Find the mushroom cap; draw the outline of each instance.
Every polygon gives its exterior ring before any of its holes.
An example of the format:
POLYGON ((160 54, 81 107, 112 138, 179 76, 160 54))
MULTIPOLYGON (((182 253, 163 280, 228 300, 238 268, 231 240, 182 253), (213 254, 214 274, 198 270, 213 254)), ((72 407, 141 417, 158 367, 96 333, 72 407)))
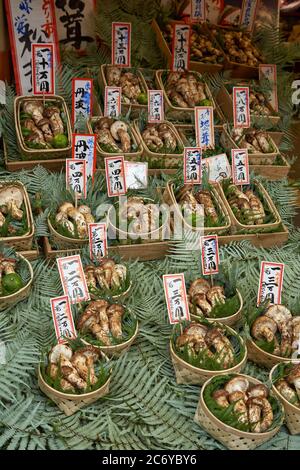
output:
POLYGON ((81 315, 78 320, 77 327, 79 330, 83 328, 86 322, 93 317, 97 322, 98 316, 97 305, 95 305, 97 301, 93 301, 95 302, 91 302, 87 308, 81 315))
POLYGON ((1 191, 0 189, 0 206, 6 206, 9 201, 14 200, 15 203, 18 208, 20 208, 23 202, 23 196, 22 192, 19 187, 15 186, 11 185, 13 186, 4 187, 1 191))
POLYGON ((283 305, 279 304, 275 305, 272 305, 268 307, 265 313, 266 316, 273 319, 274 321, 279 323, 284 321, 288 322, 288 321, 292 320, 292 315, 289 309, 283 305))
POLYGON ((178 191, 177 196, 177 200, 180 201, 180 199, 188 193, 193 191, 193 186, 192 184, 188 184, 186 185, 185 185, 178 191))
POLYGON ((245 392, 247 391, 249 386, 249 382, 246 378, 238 376, 239 377, 235 377, 227 382, 224 388, 229 394, 236 392, 245 392))
POLYGON ((215 390, 212 395, 215 400, 216 400, 221 397, 223 397, 227 399, 228 395, 228 392, 224 389, 218 389, 220 390, 215 390))
POLYGON ((78 207, 78 211, 83 214, 85 215, 87 214, 91 214, 91 209, 86 205, 81 205, 78 207))
POLYGON ((209 283, 209 282, 202 278, 199 278, 192 282, 188 291, 189 295, 194 296, 195 294, 199 294, 201 293, 206 294, 210 288, 211 287, 209 283))
POLYGON ((123 315, 125 311, 124 307, 122 305, 116 304, 112 304, 107 310, 107 314, 109 315, 120 314, 118 315, 123 315))
POLYGON ((103 130, 104 129, 109 129, 111 126, 113 121, 112 119, 108 117, 105 117, 97 121, 95 129, 103 130))
POLYGON ((55 345, 51 350, 49 354, 49 361, 54 364, 57 364, 61 355, 68 359, 69 361, 72 357, 73 353, 71 348, 65 344, 59 344, 55 345))
POLYGON ((94 272, 95 270, 95 266, 91 265, 89 265, 85 267, 84 270, 85 273, 94 272))
POLYGON ((84 347, 79 349, 74 353, 73 358, 80 356, 91 357, 95 362, 101 355, 101 350, 91 345, 88 346, 84 347))
POLYGON ((246 401, 247 399, 246 393, 242 391, 235 391, 231 393, 230 393, 228 397, 228 399, 230 403, 234 403, 240 400, 242 400, 246 401))
POLYGON ((269 394, 269 389, 263 384, 258 384, 256 385, 251 385, 249 388, 248 393, 249 397, 251 397, 258 398, 256 397, 263 398, 267 398, 269 394))
POLYGON ((55 106, 50 106, 52 107, 45 108, 43 112, 44 117, 49 118, 50 118, 55 114, 57 113, 60 114, 60 112, 59 108, 55 106))
POLYGON ((50 122, 49 119, 45 118, 44 118, 39 121, 38 122, 36 125, 38 126, 36 127, 41 127, 46 124, 48 124, 49 126, 50 122))
POLYGON ((58 212, 67 213, 70 209, 74 209, 74 205, 72 203, 66 202, 64 203, 59 207, 58 212))
POLYGON ((300 364, 298 364, 293 366, 286 379, 289 384, 294 384, 298 389, 300 385, 300 364), (297 382, 297 385, 294 383, 297 382))
POLYGON ((200 336, 204 339, 206 335, 208 330, 208 327, 204 325, 197 323, 193 322, 195 323, 191 323, 184 331, 184 333, 190 336, 195 335, 195 334, 200 336))
POLYGON ((258 340, 261 336, 261 332, 263 328, 267 328, 267 329, 271 330, 272 333, 275 334, 277 330, 277 325, 275 321, 268 317, 264 315, 262 315, 255 320, 252 326, 251 331, 252 335, 258 340))
POLYGON ((121 121, 115 121, 112 125, 111 124, 110 131, 113 137, 116 141, 120 141, 120 137, 118 133, 119 130, 123 130, 123 131, 127 132, 128 128, 128 127, 125 122, 121 121))

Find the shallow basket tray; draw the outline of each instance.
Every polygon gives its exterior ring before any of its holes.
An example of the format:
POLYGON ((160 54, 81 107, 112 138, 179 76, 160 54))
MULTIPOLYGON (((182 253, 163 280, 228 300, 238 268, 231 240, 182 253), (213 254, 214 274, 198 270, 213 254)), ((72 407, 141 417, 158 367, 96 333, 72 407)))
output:
POLYGON ((14 306, 21 301, 22 301, 28 297, 30 293, 32 285, 34 273, 33 275, 33 269, 30 262, 19 253, 17 253, 17 258, 21 259, 24 263, 25 262, 28 268, 30 274, 30 278, 26 285, 19 290, 18 292, 5 296, 0 296, 0 311, 2 311, 10 307, 10 306, 14 306))
POLYGON ((287 363, 291 362, 291 358, 286 358, 269 353, 265 351, 258 347, 252 339, 247 339, 248 358, 253 362, 261 366, 265 367, 269 369, 280 363, 287 363))
POLYGON ((11 186, 18 187, 21 191, 23 195, 24 203, 26 212, 26 216, 28 225, 28 232, 20 236, 16 236, 0 237, 0 243, 3 243, 8 246, 13 247, 17 251, 26 251, 31 250, 33 242, 34 232, 35 231, 34 224, 30 201, 27 191, 25 187, 21 182, 17 181, 10 181, 0 180, 0 191, 4 188, 11 186))
MULTIPOLYGON (((282 403, 285 411, 285 421, 291 435, 300 434, 300 408, 292 404, 285 399, 280 393, 277 389, 273 382, 273 374, 278 366, 278 364, 271 369, 269 376, 270 381, 272 385, 272 391, 282 403)), ((299 364, 299 360, 294 362, 299 364)), ((290 361, 291 363, 294 361, 290 361)))
POLYGON ((50 235, 51 239, 56 246, 60 249, 64 249, 77 250, 84 247, 85 246, 89 243, 89 239, 82 239, 70 238, 62 235, 58 232, 56 231, 51 222, 51 221, 49 216, 47 220, 48 222, 48 226, 50 231, 50 235))
MULTIPOLYGON (((170 350, 171 358, 175 373, 176 379, 177 384, 181 384, 200 385, 204 384, 207 380, 213 377, 221 375, 234 373, 238 373, 242 371, 247 361, 247 349, 243 339, 239 336, 240 343, 245 346, 245 354, 241 361, 237 364, 229 369, 221 370, 214 370, 212 371, 199 368, 191 365, 179 357, 174 350, 172 343, 172 339, 170 339, 170 350)), ((229 327, 226 329, 234 335, 238 334, 229 327)), ((219 322, 213 322, 217 325, 219 322)))
MULTIPOLYGON (((130 281, 130 283, 126 291, 119 293, 121 294, 110 296, 115 302, 118 301, 122 301, 126 299, 129 295, 131 291, 132 287, 132 281, 130 281)), ((100 299, 99 298, 99 296, 94 294, 93 293, 89 291, 91 299, 94 300, 100 299)))
MULTIPOLYGON (((213 377, 212 377, 202 387, 194 421, 198 424, 210 435, 230 450, 252 450, 270 440, 277 434, 280 429, 280 425, 271 430, 264 433, 253 433, 241 431, 225 424, 216 417, 208 408, 204 399, 204 391, 206 387, 211 381, 213 377)), ((245 378, 252 384, 261 384, 260 381, 249 376, 241 374, 237 374, 245 378)))
POLYGON ((16 129, 17 141, 20 152, 29 160, 35 160, 41 158, 43 161, 47 158, 51 159, 67 157, 71 155, 72 141, 72 131, 68 108, 65 101, 62 97, 55 95, 48 95, 43 98, 43 96, 20 96, 15 98, 14 105, 15 127, 16 129), (21 106, 26 101, 39 101, 43 102, 44 98, 47 101, 58 102, 62 107, 65 117, 66 123, 64 123, 66 130, 66 134, 68 138, 68 145, 66 148, 58 149, 31 149, 27 147, 21 131, 20 118, 21 106))

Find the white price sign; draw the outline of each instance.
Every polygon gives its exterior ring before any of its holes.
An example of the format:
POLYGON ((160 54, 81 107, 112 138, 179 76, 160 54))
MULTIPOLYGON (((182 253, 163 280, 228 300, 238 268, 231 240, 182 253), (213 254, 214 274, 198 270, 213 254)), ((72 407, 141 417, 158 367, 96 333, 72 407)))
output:
POLYGON ((250 128, 250 112, 249 91, 249 87, 233 87, 233 104, 234 124, 234 128, 250 128))
POLYGON ((269 98, 269 101, 271 105, 277 113, 279 109, 278 104, 277 83, 277 66, 274 64, 260 64, 259 67, 259 77, 260 81, 263 79, 267 79, 269 82, 271 86, 271 90, 269 98))
POLYGON ((202 179, 201 155, 201 148, 184 148, 184 184, 200 184, 202 179))
POLYGON ((70 188, 80 197, 86 198, 87 188, 87 179, 86 172, 87 162, 83 160, 84 161, 70 159, 66 159, 66 187, 69 191, 70 188))
POLYGON ((107 227, 105 223, 92 223, 88 225, 89 234, 89 238, 90 258, 93 259, 99 259, 107 256, 107 227))
POLYGON ((120 87, 115 87, 107 86, 106 85, 105 90, 104 114, 104 115, 111 118, 117 118, 121 113, 121 102, 122 88, 120 87))
POLYGON ((112 65, 120 67, 131 67, 131 23, 122 23, 112 22, 112 65))
POLYGON ((40 95, 55 94, 55 88, 54 65, 55 60, 54 57, 54 44, 38 44, 34 43, 32 46, 32 64, 33 70, 32 74, 33 90, 33 95, 40 95))
POLYGON ((87 164, 86 167, 86 173, 87 177, 93 177, 96 169, 96 134, 73 134, 72 139, 72 159, 85 160, 87 164))
POLYGON ((68 296, 61 296, 54 298, 50 299, 50 302, 55 331, 58 343, 65 343, 68 339, 72 339, 77 337, 77 335, 71 310, 70 302, 68 296))
POLYGON ((163 279, 165 296, 167 305, 169 320, 171 324, 175 324, 185 320, 190 320, 190 315, 188 305, 184 274, 179 274, 163 275, 163 279))
POLYGON ((189 69, 190 45, 190 26, 186 24, 174 24, 173 27, 172 57, 172 70, 175 72, 181 72, 189 69))
POLYGON ((218 236, 214 235, 210 235, 212 236, 207 236, 201 237, 201 249, 202 271, 203 275, 208 275, 217 274, 219 271, 219 253, 218 240, 218 236))
POLYGON ((258 305, 262 303, 266 300, 269 300, 270 304, 281 304, 281 298, 283 282, 284 268, 284 264, 280 263, 275 263, 262 261, 261 266, 258 296, 257 301, 258 305))
POLYGON ((69 297, 71 304, 74 304, 90 300, 90 297, 83 269, 81 260, 80 255, 75 255, 67 257, 59 258, 57 260, 58 268, 64 292, 65 295, 69 297))
POLYGON ((124 156, 118 156, 116 157, 109 157, 105 158, 105 164, 106 180, 108 197, 111 197, 125 195, 127 190, 126 186, 125 171, 125 163, 124 156))
POLYGON ((93 83, 92 79, 80 78, 72 78, 72 120, 73 126, 77 119, 87 119, 91 116, 92 110, 92 95, 93 83))
POLYGON ((248 151, 247 149, 231 149, 232 159, 232 175, 233 183, 237 185, 248 185, 250 182, 249 166, 248 151))
POLYGON ((192 23, 204 22, 206 19, 206 1, 204 0, 191 0, 190 3, 190 8, 191 10, 190 15, 190 19, 192 23))
POLYGON ((151 123, 160 123, 164 121, 164 101, 163 94, 162 90, 148 90, 148 122, 151 123))
POLYGON ((213 107, 205 107, 199 106, 201 107, 195 107, 195 122, 196 138, 197 146, 202 149, 211 148, 213 149, 215 147, 214 128, 214 112, 213 107))

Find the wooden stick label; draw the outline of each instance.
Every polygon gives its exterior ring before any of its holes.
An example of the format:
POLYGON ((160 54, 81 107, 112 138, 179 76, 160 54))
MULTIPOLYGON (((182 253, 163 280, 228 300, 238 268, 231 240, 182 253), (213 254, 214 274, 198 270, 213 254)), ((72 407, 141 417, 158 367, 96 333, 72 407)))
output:
POLYGON ((108 197, 120 196, 126 194, 125 164, 124 156, 119 156, 115 157, 109 157, 105 158, 105 164, 106 180, 108 197))
POLYGON ((72 134, 72 158, 78 160, 82 160, 86 161, 86 173, 87 177, 93 177, 96 169, 96 134, 72 134))
POLYGON ((184 184, 201 184, 202 177, 201 156, 201 148, 184 148, 184 184))
POLYGON ((95 260, 100 259, 107 256, 107 228, 106 223, 91 223, 88 227, 89 233, 89 237, 90 259, 95 260))
POLYGON ((104 115, 111 118, 117 118, 121 113, 121 99, 122 91, 121 87, 115 87, 107 86, 106 85, 105 90, 104 114, 104 115))
POLYGON ((283 281, 284 269, 284 264, 280 263, 273 263, 262 261, 261 265, 258 296, 257 302, 258 306, 266 300, 270 300, 270 304, 281 304, 281 298, 283 281))
POLYGON ((52 43, 44 44, 32 43, 32 73, 33 95, 44 95, 55 94, 55 71, 54 67, 55 62, 54 55, 54 46, 52 43))
POLYGON ((278 103, 277 82, 277 66, 274 64, 260 64, 259 67, 259 77, 260 81, 264 79, 266 79, 270 82, 271 88, 271 90, 269 98, 269 102, 273 109, 277 112, 278 112, 279 108, 278 103))
POLYGON ((172 55, 172 69, 174 72, 185 71, 189 69, 190 47, 190 26, 186 24, 173 24, 173 32, 172 55))
POLYGON ((73 318, 70 304, 69 297, 65 295, 66 296, 62 296, 50 299, 50 302, 55 331, 57 339, 59 344, 65 343, 68 339, 72 339, 77 337, 76 331, 73 318))
POLYGON ((233 87, 233 106, 234 124, 234 128, 250 128, 250 115, 249 92, 249 87, 233 87))
POLYGON ((87 119, 91 116, 92 108, 92 92, 93 84, 92 79, 84 78, 72 78, 72 118, 73 126, 77 119, 87 119))
POLYGON ((164 99, 162 90, 148 90, 148 122, 151 123, 160 123, 164 121, 164 99))
POLYGON ((67 159, 66 162, 66 187, 68 190, 72 189, 78 196, 78 198, 86 198, 87 192, 87 163, 85 160, 81 160, 67 159))
POLYGON ((184 274, 182 272, 181 274, 163 275, 163 279, 165 296, 167 305, 169 320, 171 324, 175 324, 185 320, 190 320, 190 315, 188 305, 184 274))
POLYGON ((81 260, 80 255, 74 255, 57 259, 58 268, 64 292, 65 295, 69 297, 71 304, 75 304, 81 302, 90 300, 90 297, 83 269, 81 260))
POLYGON ((202 271, 203 275, 208 275, 217 274, 219 271, 219 253, 218 240, 218 236, 214 235, 210 235, 212 236, 207 236, 201 237, 201 249, 202 271))
POLYGON ((131 67, 131 23, 122 23, 112 22, 112 65, 120 67, 131 67))
POLYGON ((249 164, 248 153, 248 149, 231 149, 232 161, 232 175, 233 183, 237 185, 246 185, 250 184, 249 164))
POLYGON ((214 112, 213 107, 195 107, 195 122, 196 138, 197 146, 202 149, 213 148, 215 147, 214 130, 214 112))

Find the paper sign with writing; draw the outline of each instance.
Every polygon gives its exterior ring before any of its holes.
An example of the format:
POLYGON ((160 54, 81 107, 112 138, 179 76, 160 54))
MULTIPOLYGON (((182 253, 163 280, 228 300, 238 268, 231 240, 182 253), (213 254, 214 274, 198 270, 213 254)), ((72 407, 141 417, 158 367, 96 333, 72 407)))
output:
POLYGON ((84 301, 90 300, 90 297, 83 269, 80 255, 74 255, 57 259, 58 268, 64 292, 65 295, 69 297, 71 304, 75 304, 84 301))
POLYGON ((188 305, 184 274, 179 274, 163 275, 163 279, 165 296, 167 305, 169 320, 171 324, 181 323, 181 321, 190 320, 190 314, 188 305))
POLYGON ((81 197, 86 198, 87 186, 87 180, 86 171, 87 163, 85 160, 81 160, 67 159, 66 162, 66 188, 71 189, 77 194, 79 198, 81 197))
POLYGON ((58 343, 65 343, 69 339, 73 339, 77 337, 69 299, 69 297, 65 295, 66 296, 62 296, 50 299, 50 302, 55 331, 58 343))
POLYGON ((203 275, 208 275, 217 274, 219 271, 219 255, 218 240, 218 236, 214 235, 206 236, 202 237, 200 242, 201 246, 201 250, 202 270, 203 275))
POLYGON ((131 67, 131 23, 122 23, 112 22, 112 65, 120 67, 131 67))
POLYGON ((107 256, 107 227, 105 223, 92 223, 88 227, 89 235, 89 239, 90 259, 99 259, 107 256))
POLYGON ((92 104, 92 92, 93 84, 92 79, 84 78, 72 78, 72 119, 73 125, 77 119, 87 119, 91 116, 92 104))
POLYGON ((148 122, 151 123, 160 123, 164 121, 164 101, 163 94, 162 90, 148 90, 148 122))
POLYGON ((232 175, 233 183, 237 185, 248 185, 250 182, 249 168, 248 151, 247 149, 231 149, 232 161, 232 175))
POLYGON ((32 67, 33 69, 32 74, 33 94, 36 95, 51 94, 55 94, 55 87, 54 64, 55 61, 54 56, 54 45, 49 43, 50 44, 42 44, 32 43, 32 67))
POLYGON ((21 95, 27 95, 32 94, 33 90, 32 83, 32 43, 53 43, 55 60, 54 70, 59 62, 59 52, 53 2, 48 0, 32 1, 34 0, 5 0, 13 62, 17 93, 21 95))
POLYGON ((266 300, 270 300, 270 304, 281 304, 281 298, 283 281, 284 269, 284 264, 280 263, 275 263, 262 261, 261 266, 259 286, 259 289, 257 303, 258 305, 262 303, 266 300))
POLYGON ((191 0, 190 3, 190 7, 191 11, 190 14, 190 19, 192 23, 202 22, 206 20, 206 1, 204 0, 191 0))
POLYGON ((208 174, 209 182, 220 182, 224 179, 231 178, 231 168, 226 153, 206 158, 202 160, 208 174))
POLYGON ((175 72, 189 70, 190 43, 190 26, 186 24, 174 24, 173 27, 172 55, 172 70, 175 72))
POLYGON ((278 104, 277 83, 277 66, 274 64, 260 64, 259 67, 259 77, 260 81, 264 79, 266 79, 269 81, 271 86, 271 90, 269 96, 269 102, 274 110, 278 113, 278 104))
POLYGON ((72 139, 72 158, 86 161, 87 165, 86 169, 87 177, 93 177, 95 172, 96 166, 96 134, 73 134, 72 139))
POLYGON ((148 184, 148 162, 143 162, 125 161, 125 172, 126 186, 127 190, 130 189, 142 189, 147 188, 148 184))
POLYGON ((259 3, 259 0, 243 0, 242 8, 241 12, 240 21, 240 26, 242 27, 248 31, 252 32, 253 31, 256 18, 257 11, 259 3))
POLYGON ((249 92, 249 87, 233 87, 233 103, 234 125, 235 128, 250 128, 250 115, 249 92))
POLYGON ((120 87, 113 87, 107 86, 106 85, 105 90, 104 114, 106 117, 117 118, 121 113, 121 102, 122 88, 120 87))
POLYGON ((108 197, 120 196, 126 194, 125 164, 124 156, 119 156, 115 157, 109 157, 105 158, 105 164, 106 180, 108 197))
POLYGON ((195 122, 196 138, 197 146, 202 149, 211 148, 215 148, 214 129, 214 114, 213 107, 195 107, 195 122))
POLYGON ((201 156, 201 148, 184 148, 184 184, 200 184, 202 179, 201 156))

